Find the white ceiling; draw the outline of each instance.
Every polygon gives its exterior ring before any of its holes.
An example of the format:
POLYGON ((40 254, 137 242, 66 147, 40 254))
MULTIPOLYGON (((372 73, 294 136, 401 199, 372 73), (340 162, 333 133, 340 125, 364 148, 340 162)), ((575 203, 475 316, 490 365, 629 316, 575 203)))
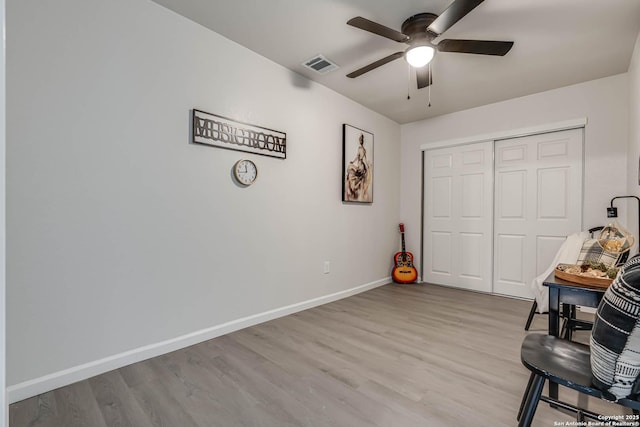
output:
POLYGON ((481 39, 514 41, 515 45, 505 57, 484 56, 455 53, 438 53, 432 63, 431 107, 427 107, 429 88, 417 90, 414 75, 409 79, 409 67, 402 58, 354 79, 346 78, 347 74, 382 57, 405 49, 406 45, 345 25, 351 17, 362 16, 399 31, 403 21, 411 15, 424 12, 441 14, 453 0, 152 0, 292 70, 334 90, 400 123, 405 123, 590 80, 626 72, 640 27, 640 0, 487 0, 438 38, 481 39), (341 67, 322 76, 307 69, 300 64, 317 54, 322 54, 341 67), (407 100, 408 89, 412 99, 407 100))

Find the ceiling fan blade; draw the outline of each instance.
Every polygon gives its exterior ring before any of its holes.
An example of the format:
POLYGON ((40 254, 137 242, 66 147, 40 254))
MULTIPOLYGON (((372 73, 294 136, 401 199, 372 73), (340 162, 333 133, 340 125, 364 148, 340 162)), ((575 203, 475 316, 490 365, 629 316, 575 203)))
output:
POLYGON ((390 62, 394 60, 404 56, 404 52, 400 51, 381 59, 374 62, 351 73, 346 76, 350 78, 354 78, 359 76, 381 66, 390 62))
POLYGON ((453 52, 486 55, 504 56, 510 50, 514 43, 513 41, 495 41, 473 40, 451 39, 446 39, 439 42, 437 46, 438 51, 443 52, 453 52))
POLYGON ((420 68, 416 68, 417 84, 418 90, 428 86, 433 83, 432 74, 429 66, 425 66, 420 68))
POLYGON ((485 0, 455 0, 452 4, 429 25, 428 29, 429 31, 439 35, 443 33, 485 0))
POLYGON ((406 42, 409 38, 408 36, 402 33, 362 17, 358 16, 349 20, 347 24, 355 27, 375 34, 398 42, 406 42))

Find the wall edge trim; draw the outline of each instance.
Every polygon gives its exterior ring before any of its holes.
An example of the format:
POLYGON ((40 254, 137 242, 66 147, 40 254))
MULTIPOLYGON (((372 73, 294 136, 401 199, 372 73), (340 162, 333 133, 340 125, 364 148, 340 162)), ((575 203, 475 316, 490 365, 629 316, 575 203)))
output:
POLYGON ((148 345, 59 371, 9 386, 6 390, 8 403, 13 403, 116 369, 174 351, 251 326, 291 314, 341 299, 367 291, 391 282, 391 277, 386 277, 381 279, 341 291, 248 316, 210 327, 174 338, 148 345))

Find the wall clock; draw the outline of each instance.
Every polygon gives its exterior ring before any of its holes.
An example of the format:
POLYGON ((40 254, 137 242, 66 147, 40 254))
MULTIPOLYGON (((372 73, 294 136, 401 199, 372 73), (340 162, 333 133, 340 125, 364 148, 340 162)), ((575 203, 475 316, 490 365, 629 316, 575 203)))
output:
POLYGON ((237 182, 245 186, 248 186, 254 183, 257 177, 257 167, 253 161, 245 159, 241 159, 234 164, 233 170, 234 176, 237 182))

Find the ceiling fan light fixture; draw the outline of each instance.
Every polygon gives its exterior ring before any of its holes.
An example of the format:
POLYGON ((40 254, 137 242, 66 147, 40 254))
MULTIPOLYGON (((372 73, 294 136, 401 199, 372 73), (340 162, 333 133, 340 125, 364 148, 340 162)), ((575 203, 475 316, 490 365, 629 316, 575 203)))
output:
POLYGON ((432 47, 427 45, 417 45, 411 47, 406 51, 405 56, 407 62, 412 66, 416 68, 420 68, 428 64, 433 58, 436 50, 432 47))

